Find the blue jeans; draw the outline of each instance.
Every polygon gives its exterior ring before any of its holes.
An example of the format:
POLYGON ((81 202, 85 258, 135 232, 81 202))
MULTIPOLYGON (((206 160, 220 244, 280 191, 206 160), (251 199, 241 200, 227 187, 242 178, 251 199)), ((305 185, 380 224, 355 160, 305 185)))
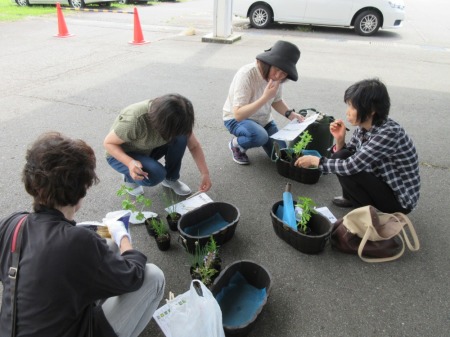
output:
POLYGON ((279 142, 280 148, 285 148, 287 143, 273 139, 269 137, 279 131, 275 122, 273 120, 263 127, 254 121, 249 119, 239 122, 234 119, 224 121, 224 124, 230 133, 237 137, 238 144, 245 150, 262 146, 267 155, 272 159, 273 141, 279 142))
POLYGON ((134 181, 130 176, 128 167, 113 157, 108 157, 107 161, 110 166, 118 172, 125 175, 125 181, 137 183, 138 185, 145 186, 154 186, 166 179, 170 181, 174 181, 179 180, 182 161, 187 145, 187 136, 179 136, 168 143, 159 147, 154 149, 149 156, 133 152, 128 153, 126 154, 141 163, 144 171, 148 173, 148 178, 143 180, 138 180, 134 181), (165 167, 158 160, 165 156, 165 167))

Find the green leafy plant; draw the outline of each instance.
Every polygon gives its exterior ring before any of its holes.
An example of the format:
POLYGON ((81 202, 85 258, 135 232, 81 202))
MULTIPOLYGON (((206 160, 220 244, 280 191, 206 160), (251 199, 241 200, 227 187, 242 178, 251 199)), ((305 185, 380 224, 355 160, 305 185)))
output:
POLYGON ((162 199, 166 207, 169 217, 173 220, 175 220, 178 214, 176 211, 176 206, 175 206, 179 201, 177 194, 171 189, 170 189, 162 194, 162 199))
POLYGON ((168 229, 165 223, 161 220, 156 218, 152 218, 151 221, 151 225, 155 232, 155 236, 158 238, 163 237, 163 236, 168 234, 168 229))
POLYGON ((218 247, 216 242, 212 236, 211 237, 207 244, 203 248, 197 240, 195 244, 194 254, 191 255, 191 273, 196 277, 201 280, 204 284, 208 286, 212 284, 213 278, 219 271, 216 267, 217 267, 218 252, 218 247))
POLYGON ((202 247, 199 243, 199 241, 195 241, 195 246, 194 253, 189 255, 191 256, 191 267, 196 268, 200 266, 204 263, 204 260, 205 256, 207 253, 206 247, 202 247))
POLYGON ((205 246, 206 249, 208 253, 217 254, 218 254, 218 249, 219 247, 213 236, 211 236, 210 239, 205 246))
POLYGON ((128 192, 132 190, 132 188, 127 187, 123 185, 117 190, 117 196, 123 197, 122 204, 122 208, 125 210, 129 210, 134 213, 137 213, 136 218, 138 220, 144 220, 145 218, 143 212, 145 208, 150 209, 152 203, 151 199, 147 198, 143 195, 139 195, 133 200, 128 192))
POLYGON ((211 285, 213 281, 213 276, 217 274, 219 272, 215 269, 205 265, 203 266, 198 267, 197 271, 200 276, 202 283, 203 283, 207 286, 211 285))
POLYGON ((300 156, 302 152, 312 140, 313 139, 311 135, 308 130, 305 130, 301 135, 298 141, 292 147, 288 147, 285 152, 286 155, 289 162, 293 160, 295 155, 295 157, 296 157, 300 156))
POLYGON ((306 149, 307 145, 311 142, 313 138, 311 134, 306 130, 301 134, 301 135, 298 141, 293 147, 293 153, 297 155, 298 157, 302 152, 302 151, 306 149))
POLYGON ((310 198, 304 197, 299 196, 297 202, 296 206, 300 208, 302 210, 301 215, 301 217, 297 224, 299 231, 304 232, 302 233, 307 233, 308 229, 308 223, 311 218, 312 214, 316 214, 317 212, 314 208, 316 205, 314 201, 310 198))

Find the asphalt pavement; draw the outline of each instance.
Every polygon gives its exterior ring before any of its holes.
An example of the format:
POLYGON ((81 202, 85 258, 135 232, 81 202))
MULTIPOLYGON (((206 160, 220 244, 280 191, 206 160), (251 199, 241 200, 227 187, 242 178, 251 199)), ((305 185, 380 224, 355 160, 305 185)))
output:
MULTIPOLYGON (((164 3, 153 6, 137 6, 146 45, 133 45, 133 14, 63 10, 66 24, 73 37, 57 38, 58 27, 56 16, 33 17, 18 22, 0 23, 0 131, 1 137, 0 174, 2 217, 16 210, 31 210, 31 200, 24 190, 21 175, 26 148, 44 131, 54 130, 85 140, 94 148, 98 159, 98 172, 101 182, 90 190, 77 217, 78 221, 101 220, 107 212, 120 209, 120 199, 114 194, 120 186, 120 176, 105 162, 102 142, 118 112, 129 104, 170 92, 177 92, 191 99, 196 113, 195 132, 203 146, 214 185, 208 194, 213 200, 232 203, 239 208, 241 216, 234 237, 221 248, 224 266, 241 259, 253 260, 267 268, 272 275, 273 285, 269 300, 250 336, 268 337, 323 336, 448 336, 450 324, 450 246, 449 209, 450 161, 448 156, 450 89, 450 42, 445 15, 448 4, 442 1, 431 1, 436 7, 432 10, 420 0, 409 1, 408 21, 401 30, 383 31, 373 38, 361 38, 348 29, 278 25, 272 29, 262 31, 248 28, 245 20, 234 18, 234 32, 242 35, 241 40, 229 45, 201 42, 201 37, 212 32, 212 0, 193 0, 188 2, 164 3), (391 117, 402 124, 415 142, 419 155, 422 184, 419 206, 409 215, 419 235, 421 249, 417 252, 407 252, 396 262, 368 265, 357 257, 336 252, 328 245, 320 255, 304 255, 275 236, 269 213, 272 205, 280 200, 287 180, 277 173, 275 166, 260 148, 248 151, 251 165, 241 166, 233 162, 227 145, 230 137, 222 122, 221 112, 231 80, 239 67, 254 61, 255 56, 281 38, 299 45, 302 54, 298 65, 299 81, 284 84, 284 97, 289 106, 296 109, 312 107, 338 118, 345 118, 344 90, 353 83, 366 77, 378 77, 386 83, 391 97, 391 117), (433 17, 436 34, 428 22, 433 17)), ((172 248, 166 252, 159 251, 142 224, 131 227, 133 244, 164 271, 167 283, 166 292, 183 293, 189 288, 190 281, 188 256, 172 234, 172 248)), ((306 185, 292 181, 294 196, 312 197, 318 205, 328 207, 338 219, 348 210, 336 208, 331 202, 332 197, 341 194, 335 175, 321 176, 318 184, 306 185)), ((200 184, 200 177, 192 158, 186 154, 180 178, 194 189, 200 184)), ((145 189, 145 195, 154 201, 153 211, 164 215, 164 206, 160 197, 165 188, 159 186, 145 189)), ((141 336, 164 336, 153 320, 141 336)), ((286 124, 285 118, 274 116, 280 128, 286 124)))

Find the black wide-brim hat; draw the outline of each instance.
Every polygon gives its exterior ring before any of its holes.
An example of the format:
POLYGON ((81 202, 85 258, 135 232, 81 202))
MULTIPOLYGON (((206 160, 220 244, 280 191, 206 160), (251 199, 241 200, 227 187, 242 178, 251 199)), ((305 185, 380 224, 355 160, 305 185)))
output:
POLYGON ((256 56, 256 59, 264 62, 270 65, 278 68, 288 74, 287 78, 294 81, 298 81, 298 75, 296 65, 300 57, 300 51, 297 46, 289 42, 280 40, 275 43, 273 47, 260 54, 256 56))

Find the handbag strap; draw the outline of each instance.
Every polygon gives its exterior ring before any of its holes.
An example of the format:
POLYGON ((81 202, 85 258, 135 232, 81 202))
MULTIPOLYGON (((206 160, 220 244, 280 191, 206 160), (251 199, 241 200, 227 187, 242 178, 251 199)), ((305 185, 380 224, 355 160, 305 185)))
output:
POLYGON ((361 259, 366 262, 370 262, 374 263, 379 262, 388 262, 397 259, 402 256, 405 250, 405 244, 403 239, 400 235, 398 236, 400 239, 402 243, 402 247, 399 253, 391 257, 379 258, 367 258, 362 255, 363 254, 363 250, 367 242, 370 235, 370 233, 373 229, 372 227, 368 227, 366 232, 358 248, 358 254, 361 259))
POLYGON ((362 256, 363 251, 364 247, 368 240, 371 231, 376 229, 369 226, 358 248, 358 254, 361 259, 366 262, 388 262, 397 259, 402 256, 405 250, 405 242, 408 247, 411 251, 415 251, 419 250, 420 246, 417 234, 409 218, 404 214, 399 212, 397 212, 389 215, 395 218, 397 222, 403 224, 401 231, 402 232, 397 235, 402 243, 402 247, 399 253, 391 257, 381 258, 367 258, 362 256), (411 242, 405 230, 405 227, 409 229, 413 242, 411 242))
POLYGON ((416 232, 411 221, 410 220, 405 214, 401 213, 394 213, 394 216, 399 217, 403 219, 405 223, 404 227, 402 228, 402 232, 406 243, 408 247, 411 251, 416 251, 420 249, 420 243, 416 232), (412 244, 405 230, 405 228, 408 228, 413 241, 413 243, 412 244))
POLYGON ((15 227, 11 244, 12 262, 11 266, 8 272, 8 275, 11 280, 11 304, 12 316, 11 336, 14 337, 16 334, 16 290, 18 279, 19 263, 20 259, 21 247, 22 235, 24 226, 22 225, 27 217, 25 214, 18 222, 15 227))

